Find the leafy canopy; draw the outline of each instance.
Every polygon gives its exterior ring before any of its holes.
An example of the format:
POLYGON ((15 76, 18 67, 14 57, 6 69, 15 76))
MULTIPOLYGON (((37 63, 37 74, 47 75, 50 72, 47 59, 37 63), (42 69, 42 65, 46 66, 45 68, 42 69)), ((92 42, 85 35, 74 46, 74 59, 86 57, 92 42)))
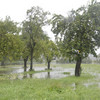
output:
POLYGON ((82 7, 75 11, 76 10, 73 10, 71 11, 69 16, 67 17, 65 17, 61 15, 54 15, 52 19, 52 30, 55 35, 56 33, 56 37, 59 45, 60 45, 61 51, 64 56, 67 56, 71 59, 69 60, 74 60, 78 59, 79 55, 82 59, 86 57, 87 57, 89 53, 90 55, 90 53, 94 55, 95 57, 96 55, 95 50, 96 50, 95 48, 97 44, 96 43, 96 33, 95 29, 96 29, 94 21, 92 20, 88 12, 86 7, 82 7), (60 38, 59 36, 60 34, 60 38))

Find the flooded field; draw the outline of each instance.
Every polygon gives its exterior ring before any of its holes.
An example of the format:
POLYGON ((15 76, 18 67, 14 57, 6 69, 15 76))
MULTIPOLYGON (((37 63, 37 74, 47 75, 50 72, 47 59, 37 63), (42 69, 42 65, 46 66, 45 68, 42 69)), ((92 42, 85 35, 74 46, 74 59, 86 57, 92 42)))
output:
MULTIPOLYGON (((31 78, 50 78, 54 79, 52 78, 57 79, 69 76, 74 75, 74 68, 69 68, 57 67, 53 67, 52 70, 48 71, 45 70, 45 67, 34 67, 34 71, 35 69, 36 73, 30 73, 32 74, 26 73, 25 74, 23 73, 24 71, 23 67, 12 67, 12 70, 8 71, 0 71, 0 74, 9 74, 7 75, 11 74, 17 74, 15 78, 15 75, 13 78, 13 75, 9 78, 12 79, 16 79, 31 78)), ((27 72, 29 69, 30 68, 27 68, 27 72)))
POLYGON ((35 97, 37 97, 36 100, 39 100, 37 96, 40 98, 43 96, 43 100, 56 100, 56 97, 58 99, 61 100, 66 100, 66 98, 70 98, 69 99, 69 100, 73 100, 73 98, 77 98, 74 100, 99 100, 100 98, 100 65, 87 64, 83 64, 82 67, 82 73, 80 77, 75 77, 74 74, 75 68, 75 64, 61 64, 53 65, 51 66, 52 70, 44 70, 46 69, 46 65, 39 65, 37 64, 33 66, 34 71, 29 71, 29 69, 28 67, 26 72, 24 72, 24 68, 20 65, 14 65, 16 66, 10 65, 11 66, 0 67, 0 100, 7 100, 8 96, 10 99, 8 100, 14 100, 17 98, 18 100, 22 100, 22 97, 25 96, 25 98, 23 98, 23 100, 30 100, 28 99, 24 99, 27 97, 28 98, 30 93, 33 95, 30 99, 35 97), (48 97, 53 96, 54 96, 55 93, 55 97, 52 99, 53 98, 48 99, 48 97), (59 99, 59 96, 60 97, 62 98, 59 99), (20 96, 19 97, 19 98, 16 97, 20 96), (63 98, 64 96, 66 97, 64 98, 63 98), (72 99, 70 99, 71 96, 72 99), (47 99, 44 98, 46 97, 47 99), (19 99, 20 97, 21 99, 19 99), (66 96, 67 95, 67 97, 66 96), (57 97, 58 96, 58 98, 57 97))
MULTIPOLYGON (((32 71, 30 74, 29 70, 29 66, 27 69, 27 72, 24 73, 24 68, 20 66, 15 66, 13 67, 9 67, 11 68, 7 67, 1 69, 3 70, 0 70, 0 76, 2 77, 3 75, 7 76, 8 79, 13 80, 20 79, 20 80, 28 78, 30 78, 37 79, 35 78, 44 79, 58 79, 66 77, 74 76, 74 69, 75 71, 74 67, 59 67, 61 66, 56 67, 52 67, 52 70, 45 70, 46 68, 46 66, 39 67, 41 66, 34 67, 32 68, 36 71, 32 71)), ((85 82, 87 83, 82 83, 82 86, 83 84, 86 88, 87 87, 91 86, 96 85, 99 87, 100 87, 100 81, 99 83, 100 77, 100 73, 96 72, 93 72, 93 69, 92 71, 89 67, 87 71, 85 71, 85 73, 87 73, 93 76, 94 78, 95 76, 95 81, 89 82, 91 81, 85 82)), ((79 83, 72 83, 71 86, 75 88, 81 84, 79 83)), ((84 72, 84 71, 83 69, 83 74, 84 72)))

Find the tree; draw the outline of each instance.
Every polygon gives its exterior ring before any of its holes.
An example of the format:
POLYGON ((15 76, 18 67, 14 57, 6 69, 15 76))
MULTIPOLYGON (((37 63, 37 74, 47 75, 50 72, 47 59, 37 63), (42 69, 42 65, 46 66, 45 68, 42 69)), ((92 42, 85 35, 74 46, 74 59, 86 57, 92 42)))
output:
MULTIPOLYGON (((30 60, 30 51, 31 53, 30 46, 29 39, 27 35, 27 32, 26 34, 24 29, 25 27, 22 28, 22 33, 21 38, 24 43, 23 48, 22 55, 24 62, 24 71, 26 71, 27 67, 27 63, 29 57, 30 60)), ((37 41, 35 46, 34 49, 33 57, 36 61, 40 61, 38 60, 42 59, 41 56, 43 53, 43 49, 42 48, 43 42, 44 40, 48 40, 49 38, 46 34, 42 33, 40 35, 39 41, 37 41)))
POLYGON ((19 36, 17 35, 19 32, 19 28, 17 27, 17 23, 12 21, 10 18, 11 17, 5 17, 7 18, 3 21, 4 20, 0 20, 0 55, 1 65, 4 65, 4 63, 7 57, 10 59, 13 58, 14 60, 16 55, 16 59, 19 54, 21 53, 19 53, 20 49, 20 44, 19 46, 20 43, 18 42, 21 42, 19 36), (18 55, 16 54, 18 53, 18 55), (14 57, 11 57, 12 56, 14 57))
POLYGON ((30 66, 30 72, 32 70, 33 66, 33 58, 35 47, 37 43, 41 38, 41 36, 43 33, 42 27, 47 23, 47 17, 45 16, 49 13, 42 11, 44 10, 38 7, 33 7, 29 10, 27 10, 27 18, 23 23, 23 28, 24 32, 23 30, 23 35, 25 35, 27 39, 28 47, 29 49, 30 47, 30 63, 31 61, 30 66))
POLYGON ((50 65, 51 61, 55 59, 58 55, 58 53, 59 55, 57 46, 53 41, 49 40, 45 40, 47 41, 43 41, 42 45, 43 43, 42 47, 43 46, 42 50, 43 48, 43 54, 46 61, 48 65, 47 69, 50 69, 50 65))
POLYGON ((96 38, 95 26, 93 21, 90 17, 87 11, 86 7, 83 7, 79 8, 79 9, 75 11, 73 10, 68 17, 65 17, 61 15, 55 15, 52 19, 52 29, 53 33, 57 36, 60 34, 61 36, 59 41, 58 42, 61 48, 61 53, 62 51, 63 56, 68 56, 70 60, 75 60, 76 62, 75 72, 75 76, 80 76, 81 70, 81 65, 82 59, 86 58, 89 54, 94 54, 92 55, 96 56, 95 50, 96 44, 96 40, 95 36, 96 38))
POLYGON ((10 61, 14 60, 19 59, 21 55, 22 47, 21 49, 22 45, 22 42, 19 37, 18 35, 8 34, 6 34, 4 38, 1 39, 0 50, 0 57, 3 64, 3 66, 6 59, 7 57, 10 61))
POLYGON ((29 50, 27 43, 26 45, 26 41, 22 39, 23 41, 23 48, 22 53, 22 57, 24 61, 24 71, 28 70, 27 69, 27 63, 30 53, 30 48, 29 50))
POLYGON ((91 4, 88 6, 88 13, 90 17, 94 22, 95 25, 96 37, 95 36, 96 40, 98 47, 100 47, 100 2, 97 2, 97 0, 92 0, 91 4))

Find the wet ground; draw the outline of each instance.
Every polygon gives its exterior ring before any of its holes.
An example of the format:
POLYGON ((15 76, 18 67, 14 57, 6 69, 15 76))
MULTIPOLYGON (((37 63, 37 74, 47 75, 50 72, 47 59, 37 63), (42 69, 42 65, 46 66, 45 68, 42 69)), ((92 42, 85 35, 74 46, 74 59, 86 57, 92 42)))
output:
MULTIPOLYGON (((48 78, 57 79, 69 76, 74 75, 73 71, 74 73, 74 69, 72 68, 67 68, 55 67, 57 68, 52 68, 52 70, 48 72, 41 72, 32 74, 28 74, 24 75, 24 79, 25 78, 27 77, 28 78, 46 78, 44 79, 48 78), (66 72, 70 73, 68 74, 63 74, 66 72)), ((45 69, 46 68, 41 68, 37 67, 39 68, 35 67, 34 70, 37 71, 44 71, 45 69)), ((21 77, 20 75, 19 78, 22 78, 23 76, 21 77)))
MULTIPOLYGON (((37 72, 33 73, 35 72, 28 74, 30 73, 22 73, 24 72, 24 68, 22 67, 11 67, 11 69, 10 70, 0 71, 0 76, 7 74, 8 78, 12 80, 15 79, 13 80, 18 79, 32 78, 36 78, 49 79, 47 78, 54 79, 59 79, 65 77, 71 76, 74 75, 74 70, 76 69, 72 68, 58 67, 52 67, 52 70, 48 71, 44 70, 47 68, 45 67, 34 67, 34 70, 37 72)), ((84 83, 82 84, 86 87, 94 85, 98 85, 99 88, 100 86, 100 82, 87 82, 89 83, 84 83)), ((94 73, 90 72, 91 75, 96 76, 96 79, 100 79, 100 74, 98 73, 94 73)), ((76 88, 79 84, 80 83, 74 83, 73 82, 72 87, 76 88)), ((27 68, 27 71, 29 71, 29 68, 27 68)))
MULTIPOLYGON (((57 67, 53 67, 52 70, 48 71, 50 72, 46 71, 45 72, 45 67, 34 67, 34 70, 39 73, 32 73, 34 74, 30 73, 32 74, 27 73, 23 74, 24 70, 23 67, 11 67, 14 68, 10 71, 0 71, 0 74, 9 74, 7 75, 12 74, 18 74, 16 76, 12 76, 14 75, 10 76, 10 79, 16 79, 31 78, 48 78, 57 79, 69 76, 74 75, 74 68, 69 68, 57 67)), ((29 69, 30 68, 27 68, 27 72, 29 69)))

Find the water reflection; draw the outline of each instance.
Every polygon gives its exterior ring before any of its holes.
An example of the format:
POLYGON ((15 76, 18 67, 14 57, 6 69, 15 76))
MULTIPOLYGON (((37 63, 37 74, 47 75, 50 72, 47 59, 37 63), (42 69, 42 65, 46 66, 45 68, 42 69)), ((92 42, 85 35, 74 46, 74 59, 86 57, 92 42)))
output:
POLYGON ((50 78, 50 72, 47 72, 47 78, 50 78))
MULTIPOLYGON (((57 79, 69 76, 74 75, 74 68, 69 68, 57 67, 53 67, 51 71, 47 72, 43 72, 45 71, 45 67, 34 67, 34 71, 35 69, 36 73, 31 74, 33 73, 30 74, 26 73, 28 74, 23 74, 24 70, 23 67, 18 67, 16 68, 15 68, 11 71, 4 72, 2 73, 13 74, 10 79, 18 79, 33 78, 50 78, 57 79), (68 72, 71 74, 64 74, 64 72, 68 72), (16 74, 18 75, 13 75, 16 74)), ((29 69, 28 67, 27 72, 29 69)))
POLYGON ((75 91, 78 87, 79 85, 80 87, 80 83, 78 82, 76 82, 71 85, 75 91))
MULTIPOLYGON (((52 72, 42 72, 30 74, 25 74, 24 73, 23 78, 39 78, 52 79, 57 79, 62 78, 67 76, 71 76, 70 75, 66 75, 59 71, 60 72, 54 71, 50 71, 52 72)), ((19 75, 20 79, 22 78, 20 76, 22 75, 19 75)))
POLYGON ((13 76, 14 77, 9 79, 19 79, 32 78, 46 78, 44 79, 52 78, 50 76, 50 72, 40 72, 42 73, 38 73, 28 74, 29 73, 25 74, 19 74, 16 76, 15 77, 13 76))
MULTIPOLYGON (((24 68, 22 67, 12 67, 11 71, 10 69, 9 71, 9 67, 8 70, 0 71, 0 77, 1 77, 6 74, 7 74, 7 77, 12 80, 16 79, 20 79, 23 80, 21 79, 32 78, 37 78, 52 79, 57 79, 70 76, 74 75, 74 68, 69 68, 57 67, 53 67, 51 71, 47 72, 43 72, 45 71, 45 67, 34 67, 34 71, 35 69, 36 73, 30 73, 32 74, 26 73, 22 73, 24 72, 24 68)), ((82 83, 77 83, 77 82, 72 84, 71 86, 74 88, 74 91, 77 87, 78 89, 78 86, 82 85, 86 87, 93 86, 94 85, 98 85, 99 88, 100 86, 100 82, 98 82, 98 80, 100 77, 100 73, 92 73, 92 72, 89 74, 93 74, 91 75, 96 76, 97 80, 97 82, 92 82, 84 83, 80 84, 82 83)), ((27 68, 27 71, 29 71, 29 68, 27 68)))

